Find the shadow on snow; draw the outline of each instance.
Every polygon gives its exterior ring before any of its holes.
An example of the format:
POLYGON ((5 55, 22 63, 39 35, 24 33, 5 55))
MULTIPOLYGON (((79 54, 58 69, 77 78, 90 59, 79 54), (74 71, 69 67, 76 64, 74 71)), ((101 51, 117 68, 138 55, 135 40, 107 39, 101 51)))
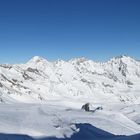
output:
POLYGON ((79 128, 80 131, 76 133, 75 133, 70 137, 72 138, 66 138, 68 137, 63 138, 49 137, 37 139, 31 137, 26 135, 9 134, 0 134, 0 140, 140 140, 140 134, 135 135, 131 136, 117 136, 102 130, 95 127, 89 124, 76 124, 76 127, 79 128))

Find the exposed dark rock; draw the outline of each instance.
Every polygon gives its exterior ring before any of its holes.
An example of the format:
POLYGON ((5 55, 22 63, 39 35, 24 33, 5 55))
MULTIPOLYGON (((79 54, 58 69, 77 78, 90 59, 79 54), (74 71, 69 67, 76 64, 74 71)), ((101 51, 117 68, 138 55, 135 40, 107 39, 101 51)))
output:
POLYGON ((134 84, 130 81, 126 81, 126 84, 128 85, 132 85, 134 84))
POLYGON ((0 67, 6 68, 7 69, 11 69, 13 67, 11 65, 3 64, 1 64, 0 67))
POLYGON ((126 77, 127 67, 127 65, 121 61, 120 62, 119 70, 124 77, 126 77))
POLYGON ((26 73, 25 71, 23 74, 23 78, 26 80, 35 80, 27 74, 26 73))
POLYGON ((16 83, 18 81, 16 79, 12 79, 12 81, 16 83))
POLYGON ((89 105, 91 104, 87 103, 82 106, 82 110, 89 112, 90 110, 90 109, 89 105))
POLYGON ((28 67, 27 71, 35 73, 39 73, 40 72, 36 69, 34 69, 30 67, 28 67))
POLYGON ((3 86, 1 82, 0 81, 0 86, 2 89, 3 86))
POLYGON ((108 87, 113 88, 113 85, 107 84, 106 85, 103 81, 102 85, 105 87, 108 87))

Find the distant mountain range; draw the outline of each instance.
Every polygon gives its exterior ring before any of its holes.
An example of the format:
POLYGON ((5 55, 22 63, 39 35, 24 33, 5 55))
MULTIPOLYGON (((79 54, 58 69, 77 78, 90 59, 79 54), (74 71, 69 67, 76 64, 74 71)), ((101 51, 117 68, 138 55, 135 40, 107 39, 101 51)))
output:
POLYGON ((68 61, 59 60, 59 61, 50 62, 45 59, 41 57, 36 56, 24 64, 16 64, 12 65, 6 64, 0 64, 0 103, 16 103, 20 102, 25 103, 44 103, 50 100, 55 100, 60 99, 64 100, 69 98, 71 100, 79 99, 84 102, 97 102, 106 103, 104 102, 113 103, 117 103, 140 104, 140 61, 137 61, 130 57, 126 56, 115 57, 104 63, 96 62, 83 58, 78 58, 72 59, 68 61))

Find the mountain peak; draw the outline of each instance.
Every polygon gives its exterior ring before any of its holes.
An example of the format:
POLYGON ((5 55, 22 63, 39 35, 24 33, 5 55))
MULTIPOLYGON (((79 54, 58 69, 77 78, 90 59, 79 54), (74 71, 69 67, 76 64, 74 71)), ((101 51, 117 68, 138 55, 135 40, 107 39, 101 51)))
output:
POLYGON ((47 61, 47 60, 39 56, 35 56, 29 60, 28 63, 38 63, 43 61, 47 61))
POLYGON ((125 55, 119 55, 121 56, 117 56, 112 58, 107 62, 115 62, 113 61, 117 62, 115 61, 119 62, 121 61, 124 62, 131 62, 129 61, 133 62, 136 61, 136 60, 129 56, 125 55))
POLYGON ((78 58, 74 58, 70 60, 69 61, 69 62, 73 62, 80 63, 88 60, 84 57, 80 57, 78 58))
POLYGON ((132 59, 132 58, 126 55, 119 55, 121 56, 117 56, 114 58, 119 59, 132 59))

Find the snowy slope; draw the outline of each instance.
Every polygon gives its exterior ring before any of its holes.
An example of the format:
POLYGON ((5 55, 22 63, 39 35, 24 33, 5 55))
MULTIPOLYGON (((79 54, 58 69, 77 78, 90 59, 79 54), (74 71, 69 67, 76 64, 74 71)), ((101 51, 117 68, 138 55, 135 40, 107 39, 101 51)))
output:
POLYGON ((60 138, 73 136, 73 134, 78 133, 78 129, 75 125, 82 124, 89 124, 95 127, 115 135, 131 135, 140 133, 140 82, 140 61, 137 61, 127 56, 115 57, 104 63, 96 62, 82 58, 77 58, 67 61, 59 60, 54 62, 50 62, 43 58, 36 56, 24 64, 20 64, 10 65, 6 64, 0 65, 0 103, 0 133, 13 134, 25 134, 37 137, 39 136, 50 137, 54 136, 60 138), (91 104, 91 109, 94 110, 100 106, 104 107, 102 111, 91 112, 87 113, 80 110, 82 105, 88 102, 91 104))
POLYGON ((34 104, 14 104, 9 106, 5 104, 0 106, 0 131, 1 133, 10 134, 25 134, 36 138, 43 137, 52 137, 54 136, 58 138, 69 138, 75 133, 77 133, 81 130, 77 128, 77 124, 89 124, 97 128, 113 134, 116 135, 131 135, 136 134, 140 132, 140 126, 133 122, 123 115, 115 112, 107 111, 97 111, 93 113, 94 112, 85 112, 79 109, 75 109, 49 104, 40 105, 34 104))

